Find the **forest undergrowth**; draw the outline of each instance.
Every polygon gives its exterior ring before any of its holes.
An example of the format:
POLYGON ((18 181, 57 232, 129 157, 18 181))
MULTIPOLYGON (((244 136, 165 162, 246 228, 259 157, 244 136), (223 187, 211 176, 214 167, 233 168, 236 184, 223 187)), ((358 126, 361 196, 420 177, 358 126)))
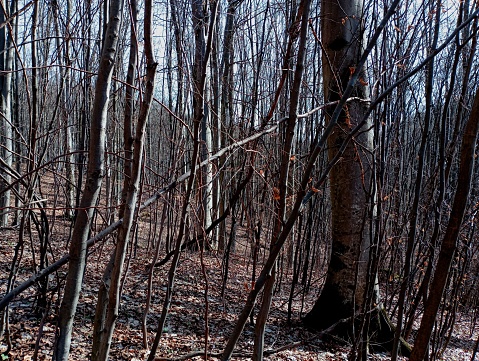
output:
MULTIPOLYGON (((205 334, 208 334, 207 353, 220 353, 224 347, 251 286, 252 266, 248 252, 239 248, 236 253, 231 255, 229 271, 224 297, 221 297, 222 281, 222 257, 213 252, 184 251, 180 259, 175 290, 171 308, 157 354, 157 360, 173 360, 190 355, 196 351, 205 353, 205 334), (203 258, 207 277, 206 282, 201 266, 203 258), (206 307, 208 311, 208 320, 204 319, 206 307), (204 294, 208 282, 208 295, 204 294)), ((291 275, 285 273, 276 289, 265 337, 266 351, 274 351, 265 358, 271 360, 347 360, 350 343, 343 340, 322 340, 316 332, 306 330, 301 323, 301 318, 312 306, 320 290, 322 276, 316 273, 310 293, 303 295, 300 288, 292 304, 292 322, 288 325, 287 314, 291 275)), ((148 233, 141 226, 136 249, 130 248, 129 266, 121 298, 121 304, 111 352, 111 360, 145 360, 150 350, 143 348, 142 322, 147 292, 148 269, 151 259, 141 232, 148 233)), ((58 310, 58 279, 62 282, 66 271, 65 267, 50 277, 50 303, 47 316, 42 318, 35 315, 35 286, 28 290, 10 304, 10 337, 12 345, 9 360, 51 360, 55 337, 56 317, 58 310)), ((113 248, 111 239, 91 250, 73 332, 71 360, 87 360, 91 351, 92 332, 97 293, 104 267, 113 248)), ((461 314, 458 318, 453 336, 443 357, 444 360, 470 360, 475 340, 479 331, 478 327, 471 335, 471 323, 468 314, 461 314)), ((155 268, 151 308, 147 318, 148 341, 150 345, 155 335, 165 291, 165 283, 169 264, 155 268)), ((15 229, 1 230, 5 241, 0 243, 0 251, 3 256, 0 261, 1 283, 0 290, 3 294, 17 236, 15 229)), ((250 360, 254 327, 249 323, 245 329, 235 352, 239 354, 233 360, 250 360)), ((26 246, 17 280, 17 284, 31 276, 32 268, 32 257, 26 246)), ((67 251, 60 238, 51 242, 56 248, 53 253, 59 258, 67 251)), ((389 360, 388 353, 372 354, 370 360, 389 360)), ((6 349, 5 340, 2 340, 0 353, 6 349)), ((200 360, 202 356, 186 358, 200 360)), ((66 222, 59 217, 59 222, 66 222)))

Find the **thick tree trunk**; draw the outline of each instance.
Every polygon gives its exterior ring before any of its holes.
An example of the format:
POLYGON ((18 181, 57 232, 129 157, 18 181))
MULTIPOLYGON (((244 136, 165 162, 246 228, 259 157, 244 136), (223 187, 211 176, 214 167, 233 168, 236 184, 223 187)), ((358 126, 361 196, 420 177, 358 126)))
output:
MULTIPOLYGON (((330 189, 332 208, 332 251, 325 286, 318 300, 304 320, 308 326, 320 329, 326 328, 342 319, 351 317, 361 310, 365 295, 367 260, 370 235, 368 216, 369 212, 368 205, 373 203, 373 195, 369 193, 371 172, 368 152, 372 150, 372 132, 364 131, 348 144, 341 158, 330 171, 330 189)), ((322 1, 322 37, 325 50, 323 57, 323 69, 325 102, 331 102, 339 100, 363 52, 363 44, 361 24, 363 4, 362 0, 348 1, 342 0, 326 1, 322 1)), ((350 131, 363 119, 367 109, 364 102, 354 100, 347 103, 343 109, 337 123, 328 139, 329 159, 333 159, 350 131)), ((360 77, 352 94, 359 99, 368 99, 364 69, 359 69, 360 77)), ((327 118, 331 117, 334 108, 327 111, 327 118)), ((368 129, 369 123, 363 129, 368 129)))
POLYGON ((91 123, 88 168, 86 182, 74 228, 70 248, 70 260, 69 267, 62 304, 60 309, 59 320, 58 336, 53 358, 55 360, 67 361, 70 349, 72 328, 77 306, 85 267, 86 243, 90 227, 90 223, 101 185, 102 178, 104 174, 104 162, 107 114, 111 81, 116 54, 122 16, 123 0, 112 0, 110 4, 110 17, 98 74, 98 78, 95 91, 95 99, 91 123))

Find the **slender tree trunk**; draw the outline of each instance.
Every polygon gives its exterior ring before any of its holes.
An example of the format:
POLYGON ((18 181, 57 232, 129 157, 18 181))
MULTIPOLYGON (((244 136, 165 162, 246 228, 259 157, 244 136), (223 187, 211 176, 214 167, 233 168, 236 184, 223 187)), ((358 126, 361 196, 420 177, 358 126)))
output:
POLYGON ((103 329, 95 332, 96 335, 101 334, 101 341, 99 345, 98 355, 93 356, 93 360, 106 361, 108 357, 112 338, 118 313, 120 294, 121 279, 123 272, 123 267, 128 243, 137 208, 140 178, 142 171, 143 153, 144 139, 146 126, 150 111, 154 93, 154 86, 157 64, 154 59, 153 53, 152 30, 152 0, 146 0, 145 5, 144 32, 146 63, 147 70, 145 82, 145 92, 142 100, 134 141, 133 157, 131 167, 131 178, 128 184, 128 190, 123 215, 123 221, 118 232, 116 247, 114 253, 114 258, 109 289, 108 302, 103 329))
POLYGON ((176 274, 176 270, 180 256, 181 246, 186 229, 187 214, 195 180, 200 150, 200 133, 201 125, 204 115, 204 96, 206 76, 206 70, 211 49, 212 34, 211 32, 215 24, 217 12, 217 2, 213 1, 211 4, 209 34, 206 45, 204 41, 204 17, 203 4, 198 0, 192 0, 192 13, 195 41, 195 54, 192 72, 193 84, 193 151, 191 161, 191 168, 186 189, 185 198, 183 202, 178 233, 176 239, 173 259, 168 274, 166 294, 163 303, 162 312, 158 323, 156 336, 152 346, 148 361, 153 361, 156 353, 170 307, 175 283, 176 274))
MULTIPOLYGON (((200 162, 205 162, 205 166, 200 169, 198 178, 200 185, 198 193, 200 208, 200 221, 198 233, 201 234, 204 230, 208 228, 211 223, 212 219, 211 211, 213 207, 212 198, 212 177, 213 167, 212 163, 208 161, 212 148, 212 138, 211 121, 212 117, 211 112, 206 101, 208 88, 205 82, 204 93, 202 97, 203 104, 203 117, 201 121, 201 139, 200 162)), ((199 36, 199 44, 197 44, 204 56, 206 44, 205 41, 206 15, 202 7, 198 7, 196 14, 193 14, 194 17, 198 17, 199 22, 198 26, 202 27, 201 32, 201 36, 199 36)), ((213 34, 215 27, 209 29, 210 33, 207 35, 212 39, 215 35, 213 34)), ((212 246, 216 249, 216 244, 212 246)))
MULTIPOLYGON (((219 125, 222 130, 218 129, 218 141, 223 147, 226 143, 226 134, 228 130, 229 121, 229 117, 232 113, 233 104, 231 102, 234 84, 233 83, 233 71, 234 49, 233 45, 234 35, 234 25, 236 14, 236 10, 242 0, 229 0, 224 31, 224 36, 222 57, 221 66, 221 91, 220 110, 219 125)), ((219 227, 218 232, 218 249, 224 250, 226 245, 226 222, 222 222, 219 227)), ((226 203, 225 197, 219 197, 219 214, 224 214, 226 203)), ((224 185, 225 177, 224 172, 220 172, 219 181, 220 187, 224 185)), ((218 161, 218 168, 221 169, 225 162, 225 157, 221 157, 218 161)))
MULTIPOLYGON (((77 188, 75 203, 75 220, 78 215, 82 192, 84 179, 84 169, 86 157, 86 152, 88 149, 86 142, 87 136, 87 129, 91 119, 90 109, 91 105, 90 98, 91 76, 84 76, 82 85, 83 95, 82 93, 83 101, 81 111, 81 119, 78 131, 79 135, 78 138, 78 157, 77 164, 78 168, 77 175, 77 180, 76 184, 77 188)), ((86 43, 83 49, 83 66, 85 71, 89 72, 91 68, 90 60, 91 62, 92 36, 92 29, 91 25, 92 21, 92 8, 91 0, 86 0, 83 5, 86 12, 82 26, 82 30, 86 33, 86 43)))
MULTIPOLYGON (((124 147, 124 177, 119 214, 121 220, 124 216, 132 172, 133 140, 132 132, 134 109, 134 93, 135 75, 137 71, 138 51, 137 26, 137 20, 138 12, 136 0, 130 0, 130 7, 131 20, 130 33, 130 48, 129 61, 126 81, 124 119, 123 135, 124 147)), ((105 333, 105 326, 108 304, 108 296, 111 284, 111 279, 116 257, 116 252, 112 252, 109 262, 104 271, 98 294, 94 323, 92 354, 92 360, 96 360, 100 359, 100 349, 104 343, 105 333)))
MULTIPOLYGON (((1 73, 0 78, 0 129, 4 129, 0 136, 0 140, 3 145, 0 154, 7 167, 11 168, 13 160, 13 123, 11 100, 13 59, 14 57, 12 42, 13 33, 10 30, 14 27, 4 25, 0 30, 0 69, 1 73)), ((9 172, 1 172, 0 177, 0 227, 6 227, 9 222, 9 209, 11 190, 3 190, 10 184, 11 178, 9 172)), ((4 23, 8 14, 7 8, 2 4, 0 11, 0 23, 4 23)))
POLYGON ((63 43, 61 43, 62 38, 59 20, 59 9, 57 3, 52 4, 53 10, 55 34, 57 38, 56 43, 57 49, 63 49, 62 56, 58 59, 62 66, 59 73, 60 79, 59 99, 61 97, 63 105, 61 109, 61 116, 63 120, 63 147, 65 155, 66 203, 64 215, 69 219, 73 219, 74 215, 75 201, 75 184, 74 165, 72 125, 70 113, 72 109, 71 92, 71 68, 72 62, 70 58, 70 22, 72 18, 72 5, 70 0, 68 0, 66 5, 67 7, 67 19, 65 26, 63 37, 63 43))
POLYGON ((86 243, 90 229, 90 222, 94 213, 94 209, 100 189, 102 178, 104 174, 104 163, 107 117, 111 81, 117 50, 120 26, 122 20, 123 0, 112 0, 110 4, 110 15, 107 32, 104 41, 105 46, 101 58, 95 92, 95 99, 91 122, 88 167, 86 182, 76 220, 70 246, 70 263, 65 288, 59 315, 58 335, 53 357, 57 361, 67 361, 70 350, 72 327, 81 288, 86 259, 86 243))
MULTIPOLYGON (((303 74, 306 49, 307 36, 310 2, 309 0, 303 0, 299 6, 295 21, 292 25, 290 34, 291 38, 300 36, 299 48, 297 58, 296 69, 294 75, 293 83, 290 95, 290 103, 289 116, 286 124, 284 144, 281 152, 282 156, 281 163, 280 174, 277 185, 278 192, 275 195, 275 218, 273 232, 271 240, 271 250, 277 242, 282 229, 286 211, 286 199, 288 191, 288 177, 291 160, 291 151, 295 133, 298 106, 301 87, 301 82, 303 74), (300 32, 296 31, 298 26, 300 26, 300 32)), ((266 282, 261 307, 258 316, 255 329, 255 340, 254 345, 253 360, 258 361, 263 360, 264 338, 266 323, 271 305, 276 273, 276 265, 273 265, 270 276, 266 282)))
MULTIPOLYGON (((13 45, 14 35, 13 29, 16 29, 18 21, 15 20, 15 26, 3 26, 0 30, 0 68, 1 72, 0 79, 0 129, 4 129, 3 134, 0 134, 0 140, 4 146, 0 152, 6 167, 11 168, 12 164, 14 151, 13 146, 13 132, 12 99, 11 94, 12 86, 12 72, 14 64, 14 49, 13 45)), ((0 173, 0 228, 8 226, 9 220, 9 211, 11 191, 9 190, 4 191, 11 181, 10 172, 0 173)), ((12 264, 9 281, 7 285, 7 293, 12 287, 11 281, 16 274, 17 268, 15 261, 18 255, 18 248, 24 243, 19 240, 15 252, 14 260, 12 264)), ((8 325, 8 309, 0 312, 0 338, 3 337, 5 329, 8 325)), ((4 22, 9 13, 3 3, 0 10, 0 23, 4 22)), ((17 8, 17 1, 12 0, 10 13, 15 12, 17 8)), ((14 120, 18 123, 18 118, 14 120)))
POLYGON ((35 0, 33 5, 31 35, 32 40, 31 43, 31 62, 32 67, 31 74, 31 109, 30 118, 28 158, 28 170, 30 174, 29 181, 30 183, 27 191, 29 200, 31 200, 33 196, 33 189, 35 188, 36 178, 37 174, 31 174, 36 166, 36 152, 38 124, 38 71, 37 67, 38 63, 37 54, 37 39, 36 41, 38 22, 38 0, 35 0))
MULTIPOLYGON (((419 203, 422 190, 422 181, 424 174, 425 158, 426 156, 425 151, 429 136, 429 125, 431 120, 433 84, 434 74, 434 59, 427 66, 427 73, 425 91, 425 104, 426 108, 424 118, 423 132, 418 155, 418 166, 414 192, 414 197, 410 215, 409 226, 408 241, 405 258, 404 275, 401 285, 398 302, 398 314, 392 353, 391 360, 396 361, 398 356, 401 335, 403 327, 403 321, 405 309, 406 292, 410 286, 411 280, 411 266, 413 255, 413 249, 415 245, 418 219, 419 203)), ((436 12, 433 40, 431 47, 432 52, 436 48, 439 34, 439 23, 441 11, 436 12)))
POLYGON ((476 95, 471 113, 463 134, 458 175, 458 183, 448 224, 441 247, 433 279, 431 284, 429 296, 425 304, 424 312, 418 334, 415 340, 415 344, 411 354, 410 361, 421 361, 425 358, 430 339, 446 283, 448 279, 450 267, 457 248, 457 243, 470 191, 472 178, 474 171, 474 162, 477 136, 479 129, 479 91, 476 91, 476 95))

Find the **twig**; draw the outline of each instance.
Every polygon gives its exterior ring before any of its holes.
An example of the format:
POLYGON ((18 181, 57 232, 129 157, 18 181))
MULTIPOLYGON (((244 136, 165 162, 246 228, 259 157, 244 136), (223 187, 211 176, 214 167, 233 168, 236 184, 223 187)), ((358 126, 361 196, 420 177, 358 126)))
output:
MULTIPOLYGON (((0 311, 4 309, 14 298, 43 278, 56 271, 65 264, 69 262, 70 258, 67 254, 53 264, 34 275, 7 294, 0 301, 0 311)), ((239 141, 235 142, 228 146, 219 150, 218 152, 196 166, 196 169, 202 167, 208 163, 217 159, 223 155, 236 149, 252 141, 276 130, 279 124, 287 120, 287 118, 282 118, 274 125, 253 135, 239 141)), ((176 187, 180 183, 184 182, 190 175, 191 171, 189 171, 171 182, 166 186, 160 189, 151 197, 144 202, 139 209, 140 211, 148 207, 160 198, 160 196, 176 187)), ((89 248, 109 234, 119 228, 124 219, 120 219, 106 228, 90 239, 87 243, 87 248, 89 248)), ((331 105, 329 103, 314 109, 307 113, 298 116, 298 118, 308 116, 317 111, 331 105)))
MULTIPOLYGON (((308 339, 295 342, 284 345, 275 349, 265 350, 263 352, 263 356, 270 356, 274 354, 301 346, 307 345, 316 340, 321 340, 324 335, 330 333, 339 325, 348 322, 352 317, 348 317, 340 320, 329 327, 321 331, 308 339)), ((199 351, 194 351, 188 354, 172 358, 164 357, 159 357, 155 358, 155 361, 179 361, 186 360, 204 355, 204 350, 197 350, 199 351)), ((252 353, 244 352, 234 352, 231 357, 246 358, 250 358, 254 355, 252 353)), ((219 352, 220 353, 207 353, 211 357, 221 357, 223 353, 219 352)))

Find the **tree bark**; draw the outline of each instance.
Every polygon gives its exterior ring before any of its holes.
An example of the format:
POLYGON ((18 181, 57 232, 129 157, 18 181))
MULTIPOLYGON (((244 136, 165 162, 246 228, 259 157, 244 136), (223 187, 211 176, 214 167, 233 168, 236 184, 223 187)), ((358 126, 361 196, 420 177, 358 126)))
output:
POLYGON ((73 232, 70 248, 70 263, 65 288, 59 315, 58 335, 54 352, 53 360, 60 361, 67 361, 70 349, 73 322, 80 293, 85 264, 88 234, 90 230, 90 221, 94 213, 94 209, 100 189, 104 170, 104 164, 107 115, 112 74, 116 56, 119 33, 122 18, 123 0, 112 0, 110 4, 110 15, 107 32, 104 41, 105 46, 102 55, 98 73, 98 79, 96 84, 94 105, 91 122, 87 178, 73 232))
MULTIPOLYGON (((342 319, 351 317, 361 310, 365 295, 367 260, 370 237, 368 214, 368 205, 374 201, 373 196, 370 192, 371 163, 368 158, 368 154, 372 149, 372 131, 366 131, 369 127, 369 122, 365 123, 363 132, 347 145, 341 158, 333 167, 330 174, 330 189, 332 209, 332 251, 325 285, 321 294, 313 308, 307 315, 304 321, 308 326, 319 329, 327 328, 342 319)), ((359 80, 353 87, 353 95, 359 99, 351 101, 343 108, 328 140, 328 153, 330 161, 334 159, 348 134, 365 117, 367 109, 364 101, 369 97, 364 68, 355 69, 363 53, 363 44, 361 24, 362 20, 363 0, 350 1, 335 0, 322 2, 322 40, 324 45, 323 62, 324 93, 326 102, 339 100, 353 73, 359 73, 359 80)), ((331 118, 334 107, 327 110, 327 118, 331 118)))

